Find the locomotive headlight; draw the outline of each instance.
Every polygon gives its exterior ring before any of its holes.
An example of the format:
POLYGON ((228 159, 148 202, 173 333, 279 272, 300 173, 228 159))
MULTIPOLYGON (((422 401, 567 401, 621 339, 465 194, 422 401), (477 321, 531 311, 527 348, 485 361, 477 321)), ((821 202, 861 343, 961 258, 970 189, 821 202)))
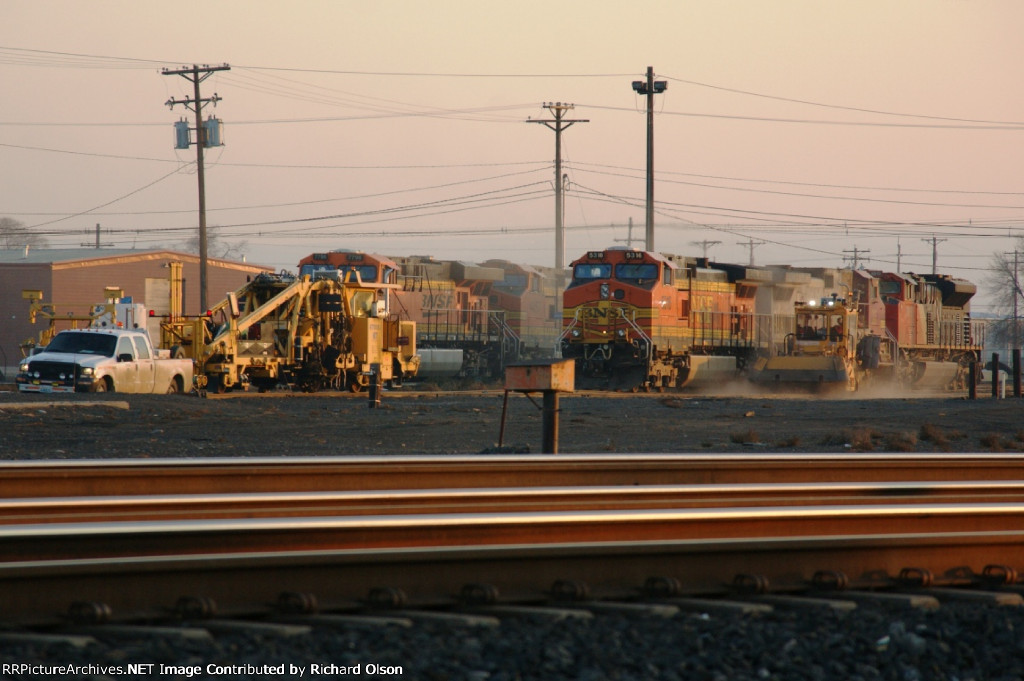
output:
POLYGON ((573 329, 572 331, 572 335, 574 338, 578 338, 582 335, 580 329, 573 329))
POLYGON ((617 336, 620 338, 625 338, 626 333, 625 329, 618 329, 617 332, 617 336))
POLYGON ((603 299, 608 299, 610 290, 608 283, 602 283, 600 286, 600 297, 603 299))

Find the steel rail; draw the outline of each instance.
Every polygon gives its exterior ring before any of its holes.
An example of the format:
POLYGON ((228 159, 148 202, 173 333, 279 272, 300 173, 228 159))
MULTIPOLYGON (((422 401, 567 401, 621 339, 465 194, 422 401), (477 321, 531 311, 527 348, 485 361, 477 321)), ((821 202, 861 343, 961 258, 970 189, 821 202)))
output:
POLYGON ((831 504, 879 504, 937 502, 1024 502, 1024 481, 972 481, 960 482, 834 483, 777 483, 514 488, 313 492, 136 495, 29 498, 0 500, 0 523, 13 524, 164 520, 328 516, 352 516, 419 513, 478 513, 540 511, 663 509, 831 504))
POLYGON ((65 523, 11 525, 0 527, 0 565, 15 560, 36 560, 76 557, 87 558, 237 551, 326 550, 341 548, 387 549, 401 547, 537 543, 575 541, 647 541, 749 537, 870 534, 879 534, 878 523, 884 523, 885 533, 972 532, 983 522, 987 531, 1024 531, 1024 503, 923 504, 889 504, 866 506, 814 506, 643 510, 424 514, 345 517, 321 517, 65 523))
POLYGON ((896 575, 903 569, 964 575, 992 564, 1024 569, 1024 489, 1018 457, 1013 455, 661 455, 402 457, 23 462, 0 464, 0 620, 57 620, 72 601, 100 601, 125 614, 169 607, 180 596, 210 596, 231 609, 267 608, 281 590, 312 590, 323 601, 359 603, 374 586, 394 587, 425 603, 449 600, 465 583, 493 583, 505 593, 539 593, 556 578, 588 581, 606 592, 634 593, 648 577, 668 575, 701 590, 721 588, 735 573, 764 573, 777 583, 803 584, 818 570, 842 570, 855 577, 868 574, 896 575))
POLYGON ((327 601, 360 602, 372 587, 385 585, 406 590, 415 600, 446 600, 467 583, 492 582, 504 593, 539 593, 552 579, 576 579, 599 584, 603 591, 631 592, 653 575, 673 575, 696 589, 720 589, 736 573, 762 573, 784 583, 804 585, 818 569, 842 569, 852 576, 899 573, 903 568, 941 573, 972 573, 989 563, 1024 566, 1024 503, 925 503, 897 504, 509 513, 400 515, 341 518, 280 518, 111 523, 72 523, 0 527, 0 580, 5 598, 0 615, 5 618, 55 617, 72 601, 102 601, 120 612, 138 612, 171 605, 182 595, 210 596, 234 609, 270 603, 279 591, 308 588, 327 601))
POLYGON ((916 482, 958 480, 1016 480, 1022 476, 1019 454, 866 454, 641 455, 411 456, 283 458, 237 458, 0 462, 0 499, 64 496, 156 495, 176 493, 254 493, 258 492, 511 487, 536 487, 594 485, 716 484, 770 482, 916 482))

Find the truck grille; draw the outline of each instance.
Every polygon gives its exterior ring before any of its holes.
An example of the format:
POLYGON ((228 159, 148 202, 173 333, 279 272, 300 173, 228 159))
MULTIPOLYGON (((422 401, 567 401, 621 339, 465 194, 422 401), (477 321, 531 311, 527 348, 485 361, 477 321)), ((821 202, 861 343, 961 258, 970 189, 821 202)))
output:
POLYGON ((38 372, 40 380, 55 381, 68 380, 73 378, 75 374, 75 365, 72 363, 56 362, 38 361, 33 361, 30 366, 30 372, 33 376, 38 372))

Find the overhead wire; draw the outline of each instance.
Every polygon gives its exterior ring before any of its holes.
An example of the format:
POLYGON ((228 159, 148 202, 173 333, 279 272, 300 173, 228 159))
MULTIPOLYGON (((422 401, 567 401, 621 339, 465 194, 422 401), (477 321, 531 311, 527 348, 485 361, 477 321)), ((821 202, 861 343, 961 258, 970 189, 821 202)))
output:
MULTIPOLYGON (((229 78, 230 85, 282 96, 304 97, 307 101, 340 106, 355 106, 374 113, 374 117, 415 116, 482 116, 502 111, 511 111, 526 105, 510 105, 469 109, 444 109, 360 95, 306 84, 276 75, 280 73, 298 73, 373 76, 463 78, 626 77, 634 74, 504 74, 348 71, 317 69, 294 69, 242 65, 229 78), (252 72, 264 73, 267 78, 253 78, 252 72)), ((730 88, 669 76, 675 82, 745 95, 825 108, 930 121, 925 123, 799 119, 688 112, 662 111, 667 116, 695 116, 764 122, 980 130, 1019 130, 1024 123, 896 112, 831 104, 730 88)), ((148 68, 169 62, 158 60, 144 60, 60 52, 0 48, 0 63, 50 67, 107 68, 148 68)), ((859 230, 892 229, 894 222, 882 220, 862 221, 794 212, 777 212, 659 201, 658 211, 683 211, 684 215, 704 214, 727 218, 739 215, 760 222, 777 222, 782 219, 807 221, 807 228, 813 228, 815 221, 841 221, 859 230)), ((658 181, 719 190, 761 193, 800 198, 962 208, 1018 210, 1023 206, 940 202, 927 202, 868 197, 832 196, 739 187, 718 186, 706 183, 666 179, 660 177, 658 181)), ((850 186, 708 176, 729 181, 757 182, 877 191, 940 192, 986 195, 1019 196, 1020 192, 990 192, 850 186)), ((241 124, 294 123, 351 120, 363 117, 344 116, 240 122, 241 124)), ((35 148, 43 151, 101 156, 119 159, 159 161, 180 164, 180 160, 157 159, 35 148)), ((627 205, 638 205, 611 193, 590 190, 589 200, 605 200, 627 205)), ((934 229, 941 226, 934 222, 902 223, 908 229, 934 229)), ((1021 218, 993 219, 988 220, 993 230, 1017 230, 997 223, 1021 218)), ((335 198, 312 201, 250 207, 285 207, 331 201, 335 198)), ((75 215, 94 212, 121 199, 116 199, 75 215)), ((630 111, 626 108, 587 105, 597 109, 630 111)), ((580 167, 586 164, 576 163, 576 172, 598 172, 580 167)), ((294 167, 274 164, 252 164, 256 167, 294 167)), ((348 166, 293 166, 336 169, 348 166)), ((5 147, 31 149, 25 145, 0 145, 5 147)), ((660 175, 674 176, 671 171, 660 171, 660 175)), ((222 163, 226 167, 246 164, 222 163)), ((127 194, 123 198, 141 191, 144 187, 127 194)), ((164 178, 181 171, 178 167, 164 178)), ((405 190, 396 190, 387 194, 400 194, 405 190)), ((384 170, 398 166, 378 166, 384 170)), ((413 204, 408 210, 422 209, 413 204)), ((391 209, 382 209, 382 214, 388 214, 391 209)), ((480 119, 505 122, 496 118, 480 119)), ((963 234, 978 235, 975 230, 963 234)))

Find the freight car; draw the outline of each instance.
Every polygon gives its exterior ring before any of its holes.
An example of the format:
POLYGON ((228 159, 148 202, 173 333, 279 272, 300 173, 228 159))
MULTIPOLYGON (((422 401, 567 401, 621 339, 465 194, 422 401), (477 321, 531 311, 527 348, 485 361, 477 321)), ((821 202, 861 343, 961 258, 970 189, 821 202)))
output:
POLYGON ((564 294, 563 327, 560 342, 562 357, 575 359, 578 388, 657 389, 679 388, 717 379, 742 369, 770 344, 770 338, 764 336, 754 307, 757 288, 771 283, 773 274, 767 270, 623 248, 613 248, 590 252, 572 263, 572 278, 564 294))

